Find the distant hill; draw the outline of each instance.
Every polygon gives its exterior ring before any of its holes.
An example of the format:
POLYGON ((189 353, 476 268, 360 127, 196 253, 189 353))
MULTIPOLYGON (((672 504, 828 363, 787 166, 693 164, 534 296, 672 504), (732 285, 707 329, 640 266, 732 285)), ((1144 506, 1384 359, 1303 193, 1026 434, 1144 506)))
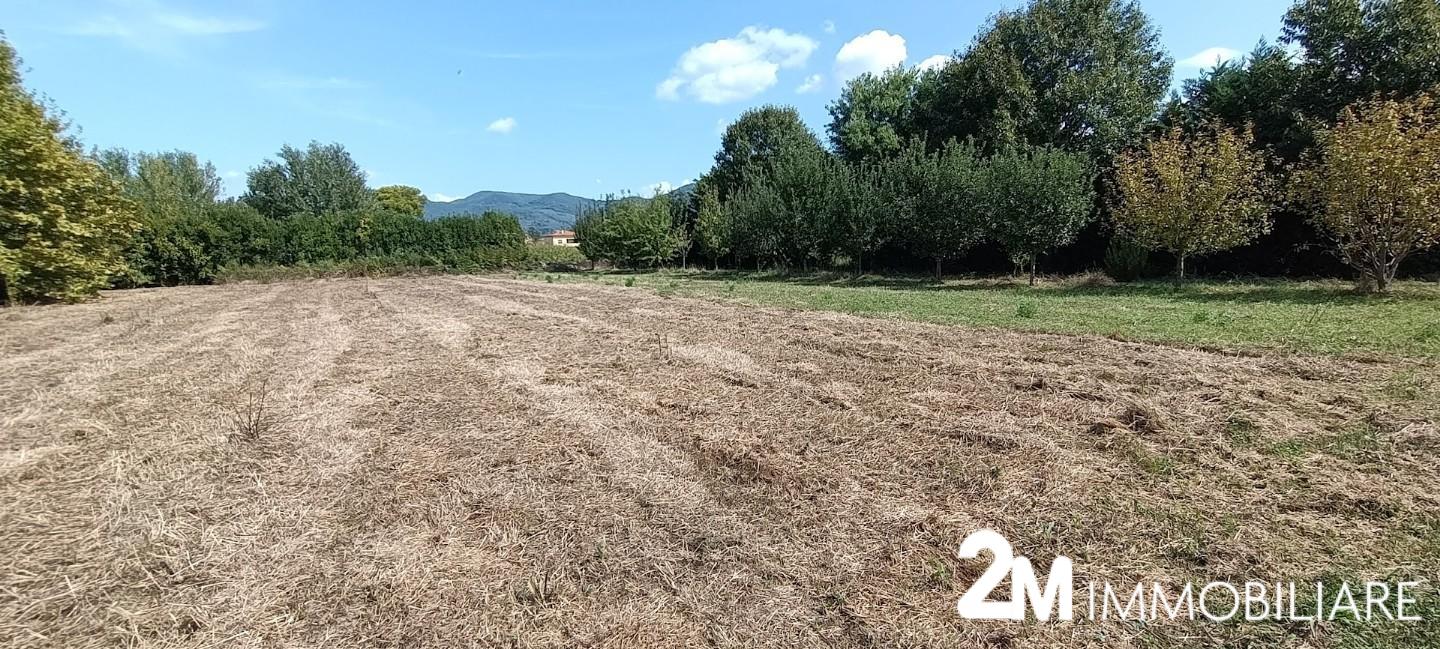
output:
POLYGON ((494 191, 480 191, 463 198, 447 202, 427 202, 424 208, 424 218, 431 219, 449 215, 469 213, 478 215, 488 211, 508 213, 516 216, 522 227, 528 231, 562 229, 572 227, 577 214, 582 210, 595 206, 599 201, 563 193, 546 194, 542 195, 494 191))
MULTIPOLYGON (((427 202, 424 207, 424 218, 429 219, 458 214, 481 214, 488 211, 501 212, 514 215, 526 231, 564 229, 572 228, 576 215, 583 210, 597 206, 601 201, 565 193, 531 194, 495 191, 480 191, 463 198, 446 202, 427 202)), ((672 190, 671 195, 677 198, 688 196, 694 189, 693 183, 672 190)))

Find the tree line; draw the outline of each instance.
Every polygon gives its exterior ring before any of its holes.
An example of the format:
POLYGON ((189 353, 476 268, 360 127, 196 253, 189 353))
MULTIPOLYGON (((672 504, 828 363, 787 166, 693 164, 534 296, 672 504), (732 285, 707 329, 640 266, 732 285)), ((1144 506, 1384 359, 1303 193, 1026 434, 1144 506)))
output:
POLYGON ((830 105, 824 144, 789 106, 766 106, 748 111, 726 129, 712 167, 683 205, 671 205, 667 228, 653 215, 647 253, 633 257, 601 225, 627 220, 591 217, 579 235, 583 251, 624 264, 657 265, 695 256, 715 265, 796 269, 930 266, 937 276, 957 261, 969 270, 994 270, 997 257, 1033 273, 1041 261, 1067 269, 1103 263, 1112 274, 1126 279, 1150 272, 1154 257, 1169 260, 1180 277, 1204 261, 1209 271, 1283 275, 1336 274, 1346 265, 1369 288, 1385 290, 1403 268, 1440 270, 1440 255, 1418 256, 1440 243, 1440 132, 1433 98, 1440 80, 1440 6, 1432 0, 1300 0, 1286 12, 1279 45, 1261 42, 1248 56, 1207 69, 1165 100, 1173 65, 1149 19, 1134 2, 1114 0, 1033 0, 1027 6, 995 15, 968 47, 934 70, 896 69, 854 78, 830 105))
MULTIPOLYGON (((1260 43, 1249 55, 1205 70, 1165 100, 1174 66, 1150 20, 1135 3, 1123 0, 1033 0, 1024 7, 999 13, 941 67, 924 70, 901 68, 854 78, 831 104, 824 143, 789 106, 765 106, 748 111, 726 129, 711 168, 688 195, 610 200, 577 218, 576 233, 586 256, 630 267, 702 262, 732 267, 890 269, 992 271, 1002 267, 1074 269, 1102 264, 1118 279, 1141 277, 1168 261, 1179 277, 1196 270, 1293 276, 1352 272, 1368 288, 1385 291, 1399 273, 1440 269, 1440 128, 1434 96, 1440 89, 1440 5, 1432 0, 1299 0, 1285 14, 1279 44, 1260 43)), ((222 200, 216 169, 185 152, 84 151, 59 112, 22 87, 15 51, 0 38, 0 300, 79 299, 105 287, 208 282, 226 265, 319 263, 371 259, 398 265, 477 269, 511 264, 525 256, 523 231, 511 216, 487 215, 423 221, 424 197, 413 187, 368 188, 362 171, 340 144, 288 147, 250 171, 243 196, 222 200)))
POLYGON ((0 38, 0 244, 0 303, 82 299, 103 288, 209 283, 230 266, 363 264, 368 267, 433 268, 467 271, 519 265, 527 259, 527 237, 514 216, 495 213, 422 219, 425 200, 419 189, 405 186, 367 187, 364 173, 341 145, 313 143, 304 149, 287 146, 249 172, 246 192, 236 199, 222 199, 222 181, 214 166, 187 152, 133 153, 118 149, 85 152, 59 112, 22 87, 15 50, 0 38))
POLYGON ((372 265, 476 270, 512 265, 524 258, 527 237, 514 217, 500 214, 465 215, 423 220, 424 197, 417 188, 405 186, 366 187, 364 172, 341 145, 313 143, 303 149, 284 145, 275 160, 266 160, 248 173, 246 193, 234 200, 220 200, 221 181, 214 167, 185 152, 131 154, 122 150, 98 151, 94 156, 118 185, 119 193, 136 208, 138 226, 122 250, 126 271, 112 278, 112 285, 122 287, 208 283, 226 266, 319 264, 365 260, 372 265))

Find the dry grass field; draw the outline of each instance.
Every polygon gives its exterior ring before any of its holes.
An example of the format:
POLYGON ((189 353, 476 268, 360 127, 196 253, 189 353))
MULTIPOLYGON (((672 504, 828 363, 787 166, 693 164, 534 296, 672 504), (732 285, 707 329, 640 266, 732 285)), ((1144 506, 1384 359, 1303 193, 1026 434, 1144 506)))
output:
POLYGON ((986 564, 955 558, 960 539, 978 527, 995 527, 1042 567, 1058 552, 1075 558, 1078 576, 1116 582, 1371 577, 1440 578, 1440 412, 1435 360, 1198 351, 1085 336, 1003 332, 665 297, 642 289, 473 277, 432 277, 120 291, 83 305, 0 310, 0 646, 363 647, 652 647, 1419 646, 1439 638, 1434 621, 1400 627, 1332 624, 1013 624, 963 621, 954 601, 986 564))

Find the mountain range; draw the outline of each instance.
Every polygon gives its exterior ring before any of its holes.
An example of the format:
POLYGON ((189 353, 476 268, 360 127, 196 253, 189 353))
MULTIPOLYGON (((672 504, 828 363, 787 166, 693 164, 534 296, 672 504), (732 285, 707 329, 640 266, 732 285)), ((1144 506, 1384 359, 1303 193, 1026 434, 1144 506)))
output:
MULTIPOLYGON (((489 211, 513 214, 526 231, 546 231, 558 229, 567 229, 573 226, 576 216, 583 211, 597 206, 603 201, 573 195, 566 193, 532 194, 496 191, 479 191, 463 198, 446 202, 428 201, 424 207, 424 218, 430 219, 459 214, 482 214, 489 211)), ((693 183, 672 190, 669 195, 676 197, 687 196, 694 188, 693 183)), ((631 197, 627 200, 649 200, 643 198, 631 197)))

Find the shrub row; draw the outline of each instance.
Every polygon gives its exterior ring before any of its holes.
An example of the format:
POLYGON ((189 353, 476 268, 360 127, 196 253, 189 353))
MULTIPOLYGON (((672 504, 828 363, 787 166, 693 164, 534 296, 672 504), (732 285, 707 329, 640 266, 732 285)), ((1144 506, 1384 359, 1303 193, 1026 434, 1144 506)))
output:
POLYGON ((236 269, 295 266, 301 276, 341 274, 371 274, 383 268, 398 272, 416 268, 468 272, 491 269, 528 267, 531 255, 525 236, 514 216, 492 213, 477 216, 454 216, 428 221, 407 215, 375 210, 316 215, 302 214, 283 219, 267 218, 244 204, 227 201, 199 213, 143 225, 125 251, 130 271, 116 281, 117 286, 200 284, 216 281, 224 268, 231 279, 248 272, 236 269))

